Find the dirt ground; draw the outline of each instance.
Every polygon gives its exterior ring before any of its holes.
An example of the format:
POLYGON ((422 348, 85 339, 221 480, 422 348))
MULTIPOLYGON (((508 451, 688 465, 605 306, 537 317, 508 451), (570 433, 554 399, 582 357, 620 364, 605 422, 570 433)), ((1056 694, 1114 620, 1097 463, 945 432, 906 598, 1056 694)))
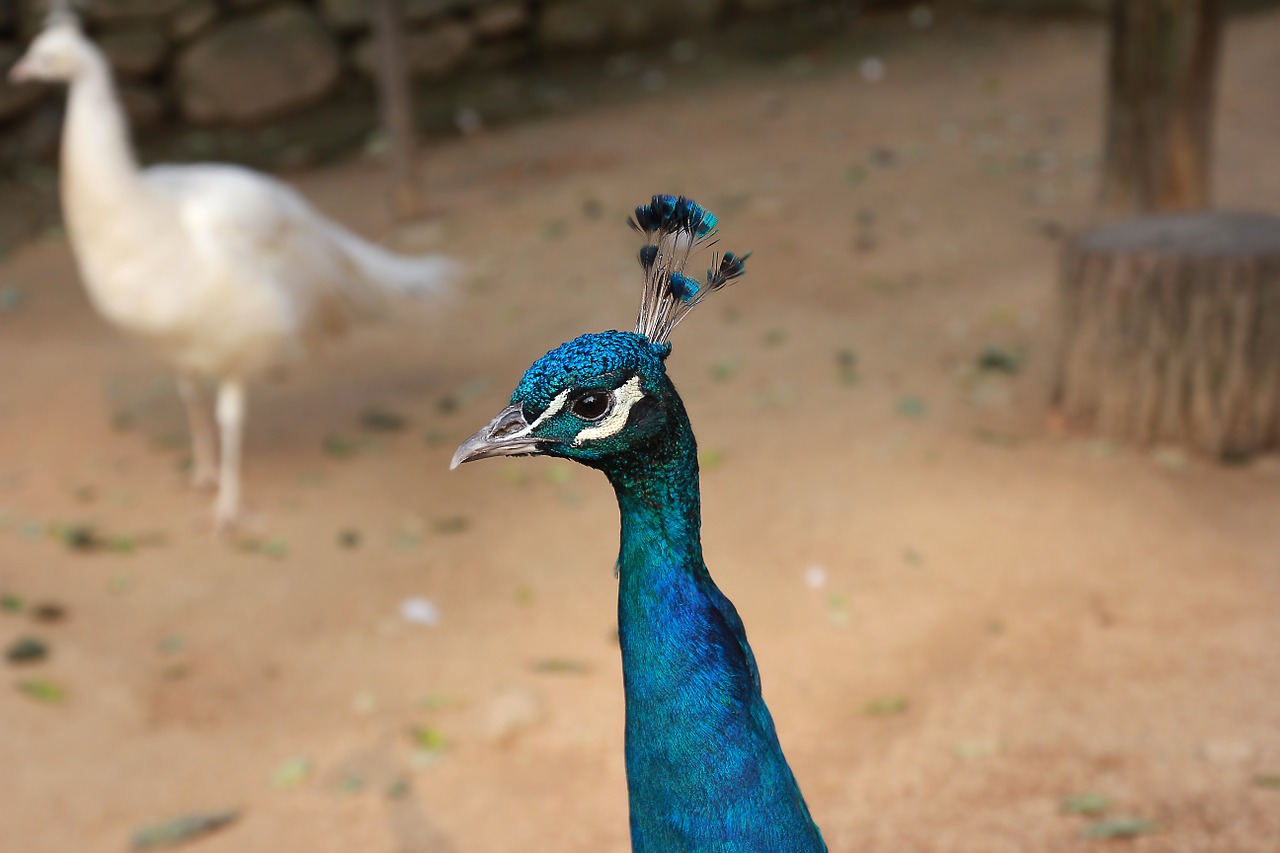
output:
MULTIPOLYGON (((261 540, 254 550, 211 542, 206 497, 182 487, 183 417, 162 366, 91 313, 64 242, 55 236, 17 249, 0 266, 0 284, 21 295, 0 316, 0 593, 18 598, 0 616, 0 643, 38 636, 52 649, 46 662, 4 666, 0 711, 0 851, 121 851, 138 828, 187 813, 239 809, 239 821, 192 844, 199 851, 620 851, 628 848, 619 660, 614 635, 617 516, 607 484, 592 472, 549 460, 498 460, 447 471, 452 448, 499 409, 526 365, 549 348, 584 331, 631 326, 640 283, 626 211, 656 191, 687 192, 720 214, 725 246, 755 250, 749 277, 680 327, 670 363, 704 450, 704 538, 710 569, 745 618, 784 748, 833 851, 1071 851, 1097 846, 1085 833, 1106 818, 1145 818, 1144 833, 1111 849, 1140 851, 1277 851, 1280 830, 1280 459, 1226 468, 1165 448, 1139 452, 1045 426, 1054 323, 1052 288, 1060 233, 1088 223, 1096 180, 1104 35, 1094 24, 903 29, 874 48, 888 73, 870 83, 854 61, 816 53, 661 91, 624 105, 547 119, 433 146, 425 163, 440 220, 390 233, 377 163, 361 160, 296 179, 317 204, 362 231, 407 247, 447 249, 474 267, 463 294, 363 332, 327 357, 255 386, 247 442, 247 492, 261 540), (59 526, 92 523, 109 547, 76 551, 58 539, 59 526), (400 606, 418 596, 439 608, 436 626, 406 622, 400 606), (402 416, 404 431, 370 432, 360 420, 372 409, 402 416), (1014 375, 977 367, 991 347, 1019 362, 1014 375), (47 601, 66 610, 58 622, 36 618, 47 601)), ((1223 206, 1274 209, 1280 196, 1279 14, 1236 20, 1228 34, 1220 113, 1216 195, 1223 206)))

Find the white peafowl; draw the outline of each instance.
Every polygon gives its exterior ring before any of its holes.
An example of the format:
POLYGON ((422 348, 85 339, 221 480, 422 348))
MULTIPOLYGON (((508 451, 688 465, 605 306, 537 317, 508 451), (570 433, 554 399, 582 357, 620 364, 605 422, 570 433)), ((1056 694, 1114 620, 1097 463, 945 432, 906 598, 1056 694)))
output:
POLYGON ((240 462, 246 380, 265 370, 310 353, 318 343, 343 333, 352 320, 385 311, 390 296, 442 290, 461 269, 455 261, 439 256, 402 257, 363 239, 313 210, 297 192, 278 180, 244 168, 219 164, 168 165, 139 169, 130 141, 127 123, 105 55, 83 34, 75 15, 63 7, 52 12, 44 28, 10 72, 10 80, 68 83, 69 95, 61 146, 61 200, 71 245, 92 303, 107 320, 148 344, 173 363, 191 427, 195 486, 216 486, 215 527, 224 532, 240 517, 240 462), (200 387, 202 379, 215 380, 217 440, 200 387))

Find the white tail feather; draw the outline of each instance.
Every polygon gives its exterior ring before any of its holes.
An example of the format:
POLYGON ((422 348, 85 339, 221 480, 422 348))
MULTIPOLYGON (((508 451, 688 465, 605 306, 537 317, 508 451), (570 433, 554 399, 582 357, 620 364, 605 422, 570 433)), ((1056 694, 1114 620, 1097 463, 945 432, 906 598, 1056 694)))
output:
POLYGON ((363 277, 370 283, 395 293, 414 296, 430 293, 447 292, 462 275, 465 268, 461 262, 439 254, 409 256, 400 254, 368 241, 341 227, 332 226, 333 238, 352 261, 363 277))

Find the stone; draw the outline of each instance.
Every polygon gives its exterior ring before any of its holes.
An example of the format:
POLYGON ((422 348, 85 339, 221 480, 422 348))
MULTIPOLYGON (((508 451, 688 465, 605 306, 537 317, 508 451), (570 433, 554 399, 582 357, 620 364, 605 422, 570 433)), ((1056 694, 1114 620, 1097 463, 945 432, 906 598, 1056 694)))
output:
POLYGON ((683 35, 712 24, 723 15, 727 7, 727 0, 650 0, 650 2, 621 4, 614 7, 612 18, 612 32, 622 42, 642 41, 661 35, 683 35))
POLYGON ((470 67, 483 70, 491 70, 512 65, 528 58, 532 53, 532 46, 528 41, 521 39, 508 39, 492 42, 483 42, 477 45, 469 60, 470 67))
POLYGON ((704 27, 715 22, 724 15, 728 5, 728 0, 666 0, 666 2, 656 2, 652 4, 662 12, 660 18, 671 33, 682 33, 691 27, 704 27))
MULTIPOLYGON (((42 0, 7 0, 17 7, 15 11, 17 22, 17 34, 25 44, 42 28, 47 13, 47 9, 42 0)), ((0 0, 0 4, 7 1, 0 0)))
POLYGON ((119 95, 123 106, 128 117, 130 126, 135 130, 147 130, 160 124, 165 114, 165 102, 161 93, 149 87, 138 85, 124 84, 119 87, 119 95))
POLYGON ((45 97, 49 91, 46 87, 30 83, 22 84, 13 84, 8 81, 7 71, 21 56, 23 52, 16 44, 0 43, 0 70, 5 75, 0 78, 0 122, 4 122, 25 114, 45 97))
POLYGON ((1043 16, 1080 15, 1105 15, 1110 7, 1110 0, 971 0, 972 7, 981 12, 999 14, 1043 16))
POLYGON ((341 72, 341 57, 334 39, 315 16, 298 6, 285 6, 223 24, 196 39, 182 53, 177 64, 178 97, 183 114, 192 122, 209 124, 222 123, 247 125, 291 112, 321 100, 334 88, 341 72))
MULTIPOLYGON (((444 77, 463 63, 473 46, 474 38, 469 28, 462 24, 450 21, 428 29, 409 32, 404 36, 406 61, 411 75, 418 78, 437 79, 444 77)), ((363 73, 371 77, 376 76, 376 39, 372 36, 365 36, 353 47, 351 58, 354 65, 363 73)))
MULTIPOLYGON (((369 0, 320 0, 319 4, 321 16, 329 25, 341 30, 352 31, 367 29, 370 25, 369 0)), ((468 7, 473 4, 473 0, 404 0, 403 12, 405 20, 410 24, 422 23, 468 7)))
POLYGON ((190 0, 174 12, 168 19, 168 32, 170 37, 178 41, 187 41, 207 28, 219 17, 219 8, 215 0, 190 0))
POLYGON ((512 35, 527 28, 531 22, 528 7, 523 2, 502 2, 481 7, 476 12, 471 25, 479 38, 496 39, 512 35))
POLYGON ((784 8, 790 6, 797 5, 798 0, 739 0, 739 4, 742 9, 749 12, 760 12, 771 11, 784 8))
POLYGON ((52 162, 56 156, 62 123, 61 107, 50 101, 42 103, 27 115, 20 117, 14 122, 7 124, 4 133, 0 135, 0 163, 29 163, 52 162))
POLYGON ((109 23, 116 23, 126 21, 160 21, 174 13, 187 0, 96 0, 87 6, 85 13, 90 21, 109 23))
POLYGON ((658 11, 651 4, 637 3, 620 4, 614 14, 611 27, 614 34, 623 42, 641 41, 651 37, 660 25, 658 11))
POLYGON ((160 68, 168 55, 168 41, 162 33, 153 29, 132 29, 105 32, 96 40, 116 74, 121 78, 134 79, 147 77, 160 68))
POLYGON ((614 4, 600 0, 554 0, 543 7, 537 23, 536 37, 540 46, 548 50, 570 49, 587 49, 597 46, 606 41, 612 28, 615 9, 614 4))

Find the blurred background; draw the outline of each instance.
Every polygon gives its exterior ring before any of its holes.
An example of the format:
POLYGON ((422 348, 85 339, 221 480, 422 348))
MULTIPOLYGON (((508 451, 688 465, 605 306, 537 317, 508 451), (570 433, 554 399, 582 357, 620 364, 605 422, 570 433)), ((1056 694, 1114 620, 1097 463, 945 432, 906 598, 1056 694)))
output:
MULTIPOLYGON (((747 624, 780 738, 832 851, 1273 851, 1280 836, 1280 360, 1280 239, 1273 214, 1280 205, 1280 7, 1268 2, 1048 0, 832 3, 773 0, 614 3, 603 0, 94 0, 81 14, 114 69, 142 162, 227 160, 274 172, 351 229, 402 251, 445 252, 469 264, 455 298, 430 300, 252 388, 245 454, 250 530, 228 543, 210 539, 205 497, 186 491, 187 425, 167 367, 94 314, 77 274, 56 199, 64 91, 0 83, 0 636, 6 654, 0 696, 0 849, 38 853, 189 845, 199 851, 616 851, 629 850, 616 615, 617 510, 604 478, 559 460, 502 459, 448 473, 453 448, 500 409, 528 363, 581 332, 632 326, 641 281, 626 215, 655 192, 687 193, 717 213, 726 247, 755 250, 748 277, 677 330, 670 367, 700 440, 706 561, 747 624)), ((0 66, 16 61, 44 16, 29 0, 0 0, 0 66)))

